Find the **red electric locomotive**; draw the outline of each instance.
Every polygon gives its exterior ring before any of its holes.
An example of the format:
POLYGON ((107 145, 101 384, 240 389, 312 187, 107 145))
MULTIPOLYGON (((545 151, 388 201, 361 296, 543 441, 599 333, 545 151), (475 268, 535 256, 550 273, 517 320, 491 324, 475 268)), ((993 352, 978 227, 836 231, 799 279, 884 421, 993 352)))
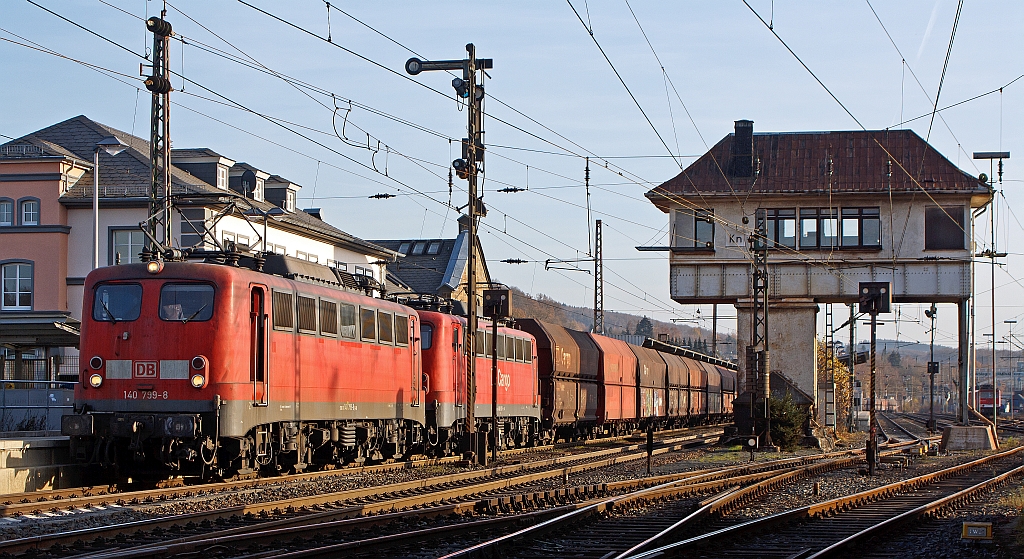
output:
MULTIPOLYGON (((492 343, 496 346, 497 360, 498 407, 497 444, 502 448, 533 446, 540 440, 540 403, 534 337, 525 331, 499 326, 495 345, 490 322, 480 321, 476 334, 476 392, 474 414, 481 424, 489 424, 492 413, 492 343)), ((436 311, 420 309, 426 412, 429 427, 427 436, 428 444, 440 454, 456 453, 462 441, 466 411, 466 389, 467 375, 464 351, 466 318, 436 311)))
POLYGON ((300 470, 309 466, 404 456, 420 446, 426 417, 421 373, 418 314, 409 307, 340 289, 340 280, 325 267, 289 273, 289 267, 309 265, 283 256, 267 255, 266 268, 279 268, 280 276, 221 264, 156 261, 97 269, 86 278, 82 333, 82 381, 76 390, 76 414, 63 417, 62 432, 71 436, 74 454, 83 461, 143 471, 171 470, 197 474, 249 472, 262 468, 300 470), (304 273, 320 276, 293 280, 304 273))

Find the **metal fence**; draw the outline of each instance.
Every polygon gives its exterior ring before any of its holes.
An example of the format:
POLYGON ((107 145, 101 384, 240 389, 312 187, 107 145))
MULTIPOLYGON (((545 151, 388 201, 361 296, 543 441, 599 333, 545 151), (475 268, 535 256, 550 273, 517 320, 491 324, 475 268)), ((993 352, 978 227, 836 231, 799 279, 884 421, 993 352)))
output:
POLYGON ((55 361, 51 356, 49 364, 46 359, 22 359, 20 372, 15 370, 16 362, 11 359, 4 360, 2 379, 0 383, 0 433, 25 432, 36 434, 57 434, 60 430, 61 415, 72 412, 73 406, 74 389, 78 382, 78 356, 67 356, 55 361))

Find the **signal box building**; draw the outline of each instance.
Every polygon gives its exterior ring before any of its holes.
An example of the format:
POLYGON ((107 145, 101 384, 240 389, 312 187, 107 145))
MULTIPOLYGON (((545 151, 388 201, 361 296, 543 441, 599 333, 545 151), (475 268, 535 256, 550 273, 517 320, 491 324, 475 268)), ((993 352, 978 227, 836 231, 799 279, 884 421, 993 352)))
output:
POLYGON ((739 370, 743 376, 752 325, 751 253, 748 244, 758 208, 766 210, 768 244, 770 365, 813 399, 824 420, 824 384, 819 377, 815 357, 816 317, 820 303, 857 303, 859 281, 891 282, 893 302, 954 303, 958 305, 961 372, 967 364, 967 302, 971 294, 972 212, 992 201, 991 187, 960 169, 911 130, 754 133, 751 120, 736 121, 734 130, 678 175, 646 193, 647 198, 669 216, 669 246, 637 248, 670 252, 670 292, 673 299, 684 304, 733 304, 737 310, 739 370))
MULTIPOLYGON (((63 351, 77 345, 77 327, 82 308, 84 281, 93 266, 93 221, 94 157, 100 140, 114 136, 128 147, 114 157, 99 149, 99 266, 137 262, 146 239, 138 224, 147 219, 150 184, 149 142, 96 122, 80 115, 0 145, 0 269, 3 289, 0 310, 0 367, 6 379, 44 380, 60 369, 77 379, 74 350, 63 351)), ((353 276, 366 276, 383 282, 385 264, 398 253, 353 236, 323 221, 318 210, 297 210, 296 202, 300 186, 282 177, 227 158, 207 148, 172 150, 172 192, 194 194, 199 200, 171 216, 174 247, 231 243, 241 251, 268 251, 334 267, 353 276), (216 195, 229 193, 243 197, 250 219, 235 213, 215 222, 214 217, 223 207, 216 195)))

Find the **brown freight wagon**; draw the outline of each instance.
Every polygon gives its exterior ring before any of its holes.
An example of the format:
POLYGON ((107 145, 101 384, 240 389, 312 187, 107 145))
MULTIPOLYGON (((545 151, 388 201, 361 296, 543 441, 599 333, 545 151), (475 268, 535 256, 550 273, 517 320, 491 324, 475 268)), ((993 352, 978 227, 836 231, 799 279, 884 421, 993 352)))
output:
POLYGON ((638 394, 638 418, 642 421, 652 421, 659 422, 666 417, 667 366, 658 351, 628 343, 629 348, 637 358, 638 394))
POLYGON ((598 369, 598 422, 605 426, 605 430, 613 433, 630 432, 637 424, 637 358, 625 341, 590 333, 591 338, 601 351, 601 357, 598 369))
POLYGON ((686 423, 689 410, 689 380, 688 359, 673 354, 661 352, 660 355, 667 365, 667 416, 670 423, 682 425, 686 423))

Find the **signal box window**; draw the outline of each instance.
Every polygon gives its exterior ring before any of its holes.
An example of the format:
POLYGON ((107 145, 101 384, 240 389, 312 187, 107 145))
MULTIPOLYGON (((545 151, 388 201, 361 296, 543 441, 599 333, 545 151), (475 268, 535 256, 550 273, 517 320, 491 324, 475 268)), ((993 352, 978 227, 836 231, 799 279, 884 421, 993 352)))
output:
POLYGON ((343 303, 340 304, 340 313, 341 325, 340 332, 342 337, 350 339, 355 339, 357 335, 356 309, 354 305, 343 303))
MULTIPOLYGON (((33 303, 32 299, 33 289, 33 268, 31 263, 13 263, 2 266, 2 303, 0 307, 4 310, 31 310, 33 303)), ((138 318, 138 312, 134 317, 138 318)))
POLYGON ((273 291, 273 318, 274 328, 288 330, 294 329, 294 320, 293 297, 292 293, 273 291))
POLYGON ((143 290, 140 284, 105 284, 97 287, 95 292, 93 308, 93 319, 97 321, 116 322, 134 321, 140 317, 143 290))
POLYGON ((796 247, 796 209, 768 209, 766 212, 766 223, 768 242, 770 248, 781 248, 785 247, 792 248, 796 247))
POLYGON ((205 284, 166 284, 161 288, 159 308, 159 315, 162 320, 187 322, 194 321, 206 321, 213 317, 214 291, 213 286, 205 284))
POLYGON ((426 350, 430 349, 432 346, 432 340, 434 328, 432 324, 423 322, 420 326, 421 349, 426 350))
POLYGON ((879 208, 843 208, 841 212, 841 243, 843 247, 854 247, 877 248, 881 247, 880 236, 880 229, 879 208))
POLYGON ((361 308, 360 311, 361 324, 362 340, 371 342, 376 341, 376 313, 374 309, 361 308))
POLYGON ((316 299, 299 295, 297 299, 298 328, 300 332, 316 334, 317 328, 316 299))
POLYGON ((338 333, 338 322, 337 303, 326 300, 320 300, 320 331, 322 335, 335 337, 338 333))
POLYGON ((800 234, 799 245, 801 249, 812 249, 817 248, 830 249, 838 246, 837 242, 838 222, 836 209, 828 208, 800 208, 800 234))
POLYGON ((396 345, 406 346, 409 342, 409 320, 407 316, 395 315, 395 341, 396 345))
POLYGON ((127 264, 140 262, 139 254, 143 251, 145 240, 144 234, 141 230, 133 229, 128 230, 117 230, 111 231, 111 238, 113 250, 113 258, 110 264, 127 264))
POLYGON ((393 321, 393 317, 391 313, 381 311, 378 314, 378 321, 379 333, 378 338, 380 343, 385 344, 391 344, 394 342, 393 321))
POLYGON ((694 213, 694 244, 695 248, 714 248, 714 214, 713 210, 696 209, 694 213))
POLYGON ((965 246, 964 215, 964 207, 956 206, 948 207, 930 207, 925 209, 925 250, 963 250, 965 246))

